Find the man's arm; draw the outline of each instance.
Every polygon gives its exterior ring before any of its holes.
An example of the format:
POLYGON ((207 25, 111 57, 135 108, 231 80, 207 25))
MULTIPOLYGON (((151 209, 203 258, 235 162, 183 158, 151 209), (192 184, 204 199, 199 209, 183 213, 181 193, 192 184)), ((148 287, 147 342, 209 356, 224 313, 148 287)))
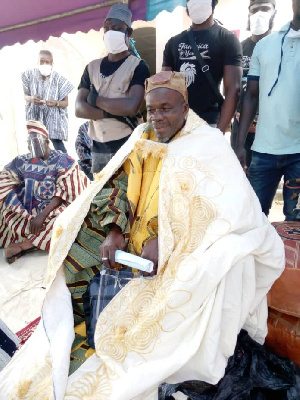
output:
POLYGON ((81 87, 78 91, 75 104, 75 113, 76 117, 81 118, 94 120, 103 119, 104 117, 103 110, 100 109, 92 106, 87 102, 87 98, 89 94, 89 90, 85 88, 81 87))
POLYGON ((44 103, 40 101, 40 96, 37 94, 32 95, 31 92, 31 86, 30 84, 33 77, 32 75, 33 73, 32 69, 27 71, 23 72, 21 76, 22 83, 24 95, 24 99, 29 103, 33 103, 35 105, 40 106, 44 104, 44 103))
POLYGON ((48 216, 51 212, 62 204, 63 200, 61 197, 54 196, 48 205, 44 208, 40 214, 33 218, 30 224, 30 233, 35 235, 39 234, 42 228, 44 222, 48 216))
POLYGON ((95 197, 92 204, 92 210, 94 210, 94 221, 98 215, 98 225, 102 228, 106 230, 106 237, 102 244, 100 245, 99 252, 100 259, 106 267, 114 269, 116 267, 115 260, 115 250, 125 250, 126 244, 123 233, 126 229, 128 221, 128 204, 127 193, 128 177, 122 167, 114 173, 114 174, 95 197))
POLYGON ((246 165, 246 152, 244 148, 245 141, 249 131, 249 129, 257 110, 259 99, 259 80, 251 80, 250 81, 248 77, 247 88, 243 102, 241 112, 237 136, 236 149, 236 154, 244 169, 245 169, 246 165))
POLYGON ((59 100, 46 100, 46 105, 52 107, 56 107, 63 108, 63 109, 68 107, 68 96, 65 96, 62 100, 58 101, 59 100))
POLYGON ((32 103, 39 106, 43 105, 44 103, 45 102, 41 101, 40 96, 36 94, 32 96, 25 93, 24 96, 25 100, 30 103, 32 103))
POLYGON ((162 71, 172 71, 172 67, 163 66, 162 69, 162 71))
POLYGON ((128 97, 124 98, 109 98, 101 96, 97 96, 96 103, 97 107, 110 113, 114 115, 121 116, 135 116, 139 110, 143 100, 144 96, 144 87, 140 85, 132 85, 129 91, 128 97))
POLYGON ((24 98, 27 102, 31 103, 29 102, 32 102, 33 96, 27 95, 29 94, 24 93, 24 98))
POLYGON ((23 209, 24 207, 16 193, 11 191, 14 189, 14 188, 21 185, 21 182, 17 172, 17 163, 18 157, 17 157, 10 163, 4 167, 2 171, 0 171, 0 202, 4 201, 6 197, 10 194, 11 197, 13 192, 14 201, 10 204, 13 204, 15 208, 17 204, 18 203, 23 209))
POLYGON ((223 81, 224 85, 225 99, 223 104, 221 110, 220 118, 217 127, 221 130, 224 134, 235 112, 239 97, 240 91, 242 72, 242 68, 238 66, 230 65, 225 65, 224 70, 223 81))

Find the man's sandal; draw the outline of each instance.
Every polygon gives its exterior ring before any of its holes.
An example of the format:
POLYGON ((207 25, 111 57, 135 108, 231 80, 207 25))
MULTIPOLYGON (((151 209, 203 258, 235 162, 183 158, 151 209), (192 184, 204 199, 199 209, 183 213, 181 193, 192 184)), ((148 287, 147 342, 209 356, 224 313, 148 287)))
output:
POLYGON ((10 264, 14 263, 17 259, 26 254, 39 250, 37 247, 34 246, 28 249, 22 250, 19 252, 11 256, 7 257, 6 256, 6 250, 8 249, 5 249, 4 254, 5 261, 9 264, 10 264))

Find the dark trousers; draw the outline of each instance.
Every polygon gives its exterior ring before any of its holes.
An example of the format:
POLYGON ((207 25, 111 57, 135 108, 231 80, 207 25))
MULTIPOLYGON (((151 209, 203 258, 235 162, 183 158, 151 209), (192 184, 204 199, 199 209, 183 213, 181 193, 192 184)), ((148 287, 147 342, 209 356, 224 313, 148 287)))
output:
POLYGON ((62 152, 67 153, 67 151, 64 145, 63 140, 59 139, 50 139, 53 145, 55 150, 61 150, 62 152))
MULTIPOLYGON (((261 153, 253 151, 251 164, 248 173, 249 180, 261 204, 262 210, 266 215, 268 215, 279 183, 282 177, 284 178, 284 183, 288 180, 300 178, 300 154, 274 155, 265 153, 261 153)), ((296 195, 300 193, 300 189, 290 189, 284 186, 283 189, 283 195, 284 205, 283 212, 287 221, 300 220, 300 210, 295 210, 298 200, 296 195)))

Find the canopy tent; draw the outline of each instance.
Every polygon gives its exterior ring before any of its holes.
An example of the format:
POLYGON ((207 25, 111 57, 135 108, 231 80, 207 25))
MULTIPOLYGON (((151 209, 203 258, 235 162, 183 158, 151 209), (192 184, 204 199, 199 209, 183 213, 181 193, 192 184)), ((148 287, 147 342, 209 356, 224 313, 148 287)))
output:
POLYGON ((108 11, 111 5, 120 2, 127 3, 133 14, 133 20, 151 20, 155 18, 157 14, 163 10, 172 11, 176 6, 185 4, 186 0, 131 0, 127 1, 117 0, 77 0, 55 1, 50 2, 45 0, 28 0, 20 2, 19 0, 11 0, 2 7, 0 18, 0 48, 18 43, 22 44, 31 39, 35 41, 41 40, 46 41, 50 36, 59 37, 63 32, 74 33, 78 31, 87 32, 92 29, 99 30, 108 11))

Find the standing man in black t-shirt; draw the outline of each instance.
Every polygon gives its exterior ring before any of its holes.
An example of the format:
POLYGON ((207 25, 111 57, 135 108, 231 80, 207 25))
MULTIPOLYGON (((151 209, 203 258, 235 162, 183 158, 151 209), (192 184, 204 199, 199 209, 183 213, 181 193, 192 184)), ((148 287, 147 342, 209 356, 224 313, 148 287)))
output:
POLYGON ((119 3, 112 6, 104 22, 104 42, 109 53, 105 58, 92 61, 86 66, 80 82, 75 108, 76 117, 90 119, 88 135, 93 139, 92 150, 92 172, 96 173, 100 171, 117 151, 125 142, 139 122, 137 116, 140 107, 144 98, 144 82, 150 75, 148 66, 144 61, 128 52, 129 40, 132 33, 131 24, 132 13, 126 5, 119 3))
MULTIPOLYGON (((231 138, 231 146, 235 151, 236 145, 236 141, 239 119, 243 101, 247 85, 247 77, 252 54, 256 43, 263 38, 271 33, 276 12, 275 8, 276 6, 276 0, 250 0, 248 22, 248 28, 251 32, 251 36, 241 43, 243 52, 242 65, 243 69, 242 86, 240 99, 238 103, 237 110, 233 120, 231 138)), ((246 164, 249 169, 251 161, 252 153, 251 148, 254 141, 257 121, 258 117, 258 109, 256 115, 250 128, 245 142, 246 158, 246 164)))
POLYGON ((242 55, 241 46, 237 36, 215 22, 213 18, 213 11, 218 0, 187 0, 187 10, 192 22, 191 30, 198 49, 204 61, 204 66, 202 69, 196 58, 189 41, 187 31, 185 31, 171 38, 167 43, 165 47, 163 59, 163 70, 172 70, 186 73, 190 107, 202 118, 208 122, 211 126, 217 126, 224 134, 234 114, 239 96, 241 76, 242 74, 241 61, 242 55), (219 87, 222 79, 224 83, 225 99, 221 108, 218 103, 216 95, 205 75, 206 71, 210 71, 213 79, 217 87, 219 87))

